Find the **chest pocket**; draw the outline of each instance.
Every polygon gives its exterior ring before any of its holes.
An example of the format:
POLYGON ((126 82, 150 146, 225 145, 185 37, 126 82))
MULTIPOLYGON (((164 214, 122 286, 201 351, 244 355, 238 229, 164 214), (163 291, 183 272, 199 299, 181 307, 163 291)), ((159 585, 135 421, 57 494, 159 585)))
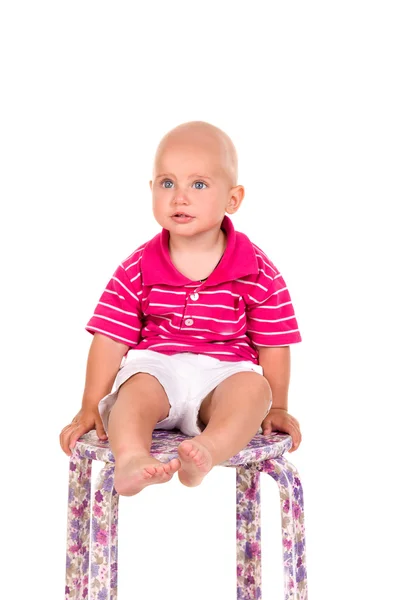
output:
POLYGON ((209 336, 214 341, 226 341, 237 336, 243 335, 246 329, 245 304, 241 297, 225 293, 210 295, 203 292, 197 302, 190 302, 186 311, 186 316, 192 319, 193 323, 190 328, 195 335, 209 336))
POLYGON ((142 306, 143 316, 145 320, 150 320, 150 317, 163 317, 169 320, 174 320, 179 315, 183 314, 186 298, 186 293, 184 292, 168 290, 161 291, 157 288, 152 288, 147 295, 142 301, 142 306))

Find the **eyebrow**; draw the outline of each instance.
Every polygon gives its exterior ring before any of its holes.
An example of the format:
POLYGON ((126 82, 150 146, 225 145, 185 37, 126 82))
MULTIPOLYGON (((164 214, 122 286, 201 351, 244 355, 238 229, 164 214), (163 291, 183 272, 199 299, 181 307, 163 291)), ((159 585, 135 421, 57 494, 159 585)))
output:
MULTIPOLYGON (((189 176, 189 179, 195 177, 196 177, 209 180, 212 181, 212 178, 207 175, 197 174, 199 173, 194 173, 189 176)), ((170 173, 165 173, 157 176, 156 176, 155 180, 156 180, 163 177, 169 176, 174 178, 175 180, 176 178, 176 176, 170 173)))

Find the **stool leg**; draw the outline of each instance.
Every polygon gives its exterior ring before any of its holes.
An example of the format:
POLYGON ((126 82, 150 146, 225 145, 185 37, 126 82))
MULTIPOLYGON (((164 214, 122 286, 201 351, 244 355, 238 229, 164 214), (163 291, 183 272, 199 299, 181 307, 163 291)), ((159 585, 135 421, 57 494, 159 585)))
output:
POLYGON ((236 523, 237 567, 237 600, 260 600, 262 596, 261 591, 261 534, 260 491, 260 472, 254 467, 236 467, 236 523))
POLYGON ((305 540, 303 494, 302 486, 297 469, 283 457, 265 460, 262 466, 262 470, 270 475, 278 484, 280 493, 282 525, 284 568, 284 584, 285 600, 307 600, 306 544, 305 540))
POLYGON ((67 534, 66 577, 65 600, 82 600, 88 596, 88 579, 90 536, 90 504, 91 470, 92 460, 87 458, 81 458, 77 450, 70 457, 69 468, 69 484, 68 507, 67 534))
POLYGON ((111 539, 110 569, 110 588, 111 586, 110 600, 117 600, 117 586, 118 564, 118 506, 119 496, 115 490, 113 489, 111 501, 111 517, 110 521, 111 539))
POLYGON ((117 600, 117 539, 118 505, 119 496, 114 488, 114 463, 105 463, 98 477, 93 494, 91 539, 91 567, 90 600, 117 600))

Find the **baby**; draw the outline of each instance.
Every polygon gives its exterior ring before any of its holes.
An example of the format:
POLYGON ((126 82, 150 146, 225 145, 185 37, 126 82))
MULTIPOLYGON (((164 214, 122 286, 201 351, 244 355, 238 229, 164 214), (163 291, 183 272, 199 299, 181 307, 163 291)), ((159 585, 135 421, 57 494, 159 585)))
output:
POLYGON ((295 451, 301 442, 299 423, 288 411, 288 392, 290 373, 290 344, 300 342, 301 338, 288 289, 280 273, 262 250, 234 228, 229 216, 238 210, 244 197, 244 187, 237 184, 237 154, 231 139, 220 129, 206 122, 194 121, 180 125, 165 135, 159 145, 155 156, 152 182, 153 215, 163 230, 134 251, 116 270, 101 297, 87 328, 93 337, 88 356, 85 387, 80 411, 60 434, 61 447, 69 456, 81 435, 95 428, 100 440, 108 439, 115 461, 115 489, 120 495, 132 496, 150 484, 168 482, 176 472, 184 486, 197 486, 211 469, 241 451, 257 433, 285 432, 291 435, 295 451), (153 429, 177 429, 189 437, 178 446, 178 457, 164 464, 150 455, 153 429))

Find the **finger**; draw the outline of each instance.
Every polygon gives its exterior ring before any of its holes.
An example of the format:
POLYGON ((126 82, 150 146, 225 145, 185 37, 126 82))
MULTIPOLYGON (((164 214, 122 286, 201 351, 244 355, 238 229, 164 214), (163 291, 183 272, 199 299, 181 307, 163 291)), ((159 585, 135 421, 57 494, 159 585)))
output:
POLYGON ((289 435, 292 439, 292 443, 291 448, 289 451, 290 453, 294 447, 298 435, 298 431, 294 424, 290 421, 288 421, 288 422, 284 424, 283 428, 279 430, 289 435))
POLYGON ((301 442, 301 434, 299 430, 300 429, 294 428, 292 432, 291 430, 292 443, 293 442, 291 447, 290 452, 296 451, 301 442))
POLYGON ((72 430, 68 430, 70 431, 65 431, 61 434, 60 438, 60 442, 62 450, 69 456, 71 456, 71 451, 69 447, 69 439, 72 432, 72 430))
POLYGON ((63 428, 61 432, 61 434, 63 433, 74 426, 73 424, 69 424, 63 428))
POLYGON ((263 431, 263 435, 267 435, 271 433, 272 431, 272 423, 270 419, 265 419, 263 422, 262 427, 263 431))
MULTIPOLYGON (((62 437, 62 442, 61 444, 64 451, 69 457, 70 455, 71 457, 73 445, 71 448, 71 440, 74 435, 75 435, 79 428, 75 426, 75 427, 71 426, 67 431, 65 431, 62 437)), ((81 434, 79 433, 78 438, 81 434)))
POLYGON ((96 422, 96 432, 99 439, 106 440, 108 439, 108 437, 104 429, 103 425, 102 420, 96 422))
POLYGON ((68 446, 71 451, 73 450, 78 439, 86 432, 86 428, 84 426, 80 425, 72 431, 69 439, 69 443, 68 446))
POLYGON ((299 445, 302 439, 302 436, 300 428, 298 421, 295 426, 296 438, 298 439, 296 440, 298 445, 299 445))
POLYGON ((300 431, 299 430, 298 435, 296 449, 300 446, 302 440, 302 436, 300 431))
POLYGON ((293 417, 291 417, 292 420, 295 426, 299 431, 300 429, 300 425, 297 419, 293 417))
POLYGON ((73 426, 71 425, 67 425, 61 432, 59 439, 62 450, 68 455, 70 455, 70 452, 68 443, 70 435, 73 430, 73 426))

